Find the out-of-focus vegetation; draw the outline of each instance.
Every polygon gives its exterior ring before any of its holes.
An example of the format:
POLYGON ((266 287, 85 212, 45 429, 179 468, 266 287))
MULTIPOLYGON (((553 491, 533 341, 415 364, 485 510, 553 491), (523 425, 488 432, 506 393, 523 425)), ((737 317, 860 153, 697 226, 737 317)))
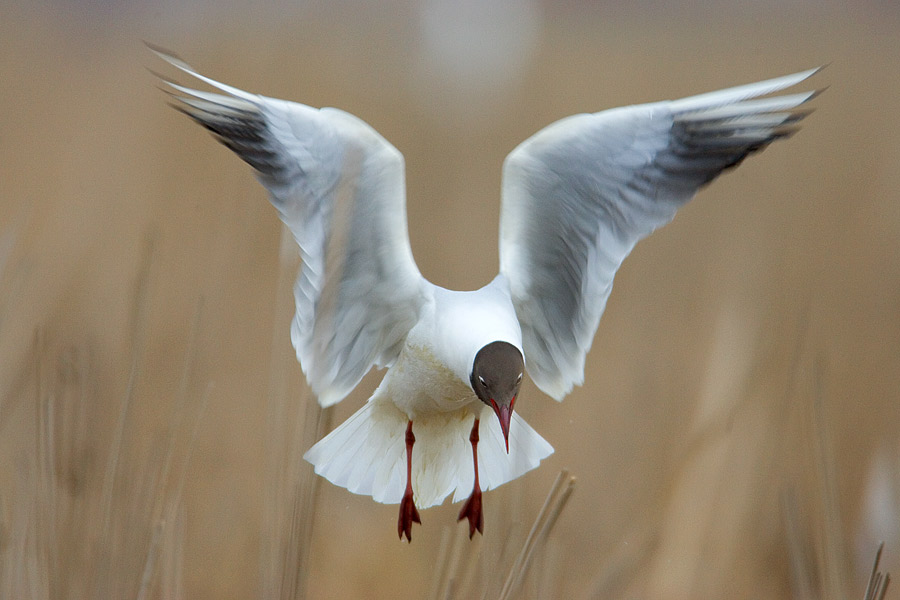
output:
MULTIPOLYGON (((557 473, 567 467, 579 483, 548 539, 534 554, 522 582, 522 597, 763 598, 861 598, 879 540, 886 542, 881 569, 900 571, 900 231, 900 10, 889 3, 686 3, 682 6, 512 2, 476 16, 477 4, 448 11, 435 1, 366 5, 346 2, 258 5, 68 2, 4 7, 0 33, 0 598, 125 597, 245 598, 303 588, 311 598, 420 597, 456 590, 457 597, 498 596, 557 473), (829 88, 799 134, 755 157, 708 188, 668 226, 638 246, 621 271, 587 363, 586 383, 558 405, 528 384, 516 406, 557 451, 540 469, 486 496, 485 536, 468 542, 450 505, 424 511, 411 545, 396 541, 396 510, 315 480, 300 456, 327 420, 319 423, 288 341, 294 251, 282 243, 278 219, 245 165, 167 105, 147 67, 161 69, 141 39, 171 47, 204 73, 253 92, 351 111, 371 124, 406 155, 411 244, 423 274, 442 286, 474 289, 495 274, 500 169, 504 155, 538 128, 569 114, 692 94, 830 63, 809 85, 829 88)), ((333 425, 350 415, 379 381, 376 372, 329 417, 333 425)))

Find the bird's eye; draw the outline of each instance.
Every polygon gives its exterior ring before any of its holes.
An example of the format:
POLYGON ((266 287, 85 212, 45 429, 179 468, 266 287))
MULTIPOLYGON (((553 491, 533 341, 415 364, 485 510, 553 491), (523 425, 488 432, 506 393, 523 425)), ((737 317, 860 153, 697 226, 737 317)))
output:
POLYGON ((483 377, 479 375, 478 378, 481 384, 486 386, 486 382, 484 378, 483 377))
POLYGON ((517 378, 517 383, 521 382, 524 374, 520 373, 517 378))

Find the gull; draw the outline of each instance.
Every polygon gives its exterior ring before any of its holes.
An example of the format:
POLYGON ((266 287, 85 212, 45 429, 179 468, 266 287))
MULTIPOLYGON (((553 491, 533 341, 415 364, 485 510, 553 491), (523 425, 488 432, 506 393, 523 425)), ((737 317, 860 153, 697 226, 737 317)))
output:
POLYGON ((364 121, 337 108, 319 108, 249 93, 206 77, 169 52, 151 47, 165 62, 217 91, 200 91, 161 77, 179 110, 204 127, 251 166, 298 245, 302 263, 294 289, 296 312, 291 325, 291 340, 309 386, 323 408, 343 400, 373 367, 388 368, 381 382, 364 406, 305 453, 317 474, 354 493, 399 506, 398 536, 411 541, 412 523, 421 523, 418 509, 442 503, 452 492, 454 502, 465 500, 458 520, 468 519, 469 537, 483 530, 482 493, 524 475, 554 450, 514 409, 525 372, 541 391, 558 401, 583 382, 585 361, 619 266, 638 241, 672 220, 677 210, 719 174, 792 132, 809 111, 800 107, 818 91, 768 96, 812 77, 816 69, 677 100, 637 105, 566 117, 542 129, 510 152, 503 165, 498 276, 476 291, 452 291, 430 283, 418 271, 410 246, 405 208, 404 159, 400 152, 364 121))

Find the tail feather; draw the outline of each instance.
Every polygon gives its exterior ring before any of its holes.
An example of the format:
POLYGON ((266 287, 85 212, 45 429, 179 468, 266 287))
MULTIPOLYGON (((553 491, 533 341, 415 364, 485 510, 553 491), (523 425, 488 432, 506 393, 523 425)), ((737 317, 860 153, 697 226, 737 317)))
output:
MULTIPOLYGON (((408 417, 388 401, 373 400, 368 402, 346 421, 311 448, 303 458, 314 465, 316 473, 354 493, 372 496, 374 500, 388 504, 400 503, 405 487, 406 477, 405 431, 408 417)), ((413 449, 412 478, 415 501, 420 509, 440 503, 453 492, 455 502, 465 499, 472 490, 474 474, 469 436, 474 417, 470 414, 448 413, 417 419, 413 426, 416 442, 413 449)), ((553 452, 553 448, 515 412, 510 429, 510 450, 508 455, 499 422, 486 406, 480 422, 478 451, 480 484, 483 490, 490 490, 531 470, 553 452)))
POLYGON ((315 472, 333 483, 354 493, 373 496, 377 501, 387 503, 399 503, 403 492, 403 484, 399 474, 405 475, 405 447, 403 437, 407 417, 389 404, 368 402, 348 419, 316 444, 303 457, 315 466, 315 472))
POLYGON ((329 436, 333 449, 333 459, 327 463, 327 471, 321 474, 334 480, 336 484, 345 487, 350 483, 351 479, 353 463, 351 461, 354 457, 365 458, 359 452, 361 444, 364 441, 360 434, 365 430, 366 424, 362 414, 357 413, 345 422, 346 426, 340 431, 335 431, 329 436))
MULTIPOLYGON (((506 450, 506 445, 499 422, 489 408, 485 407, 480 423, 479 432, 480 441, 478 446, 479 472, 480 483, 483 490, 489 490, 519 477, 539 465, 540 461, 553 453, 553 448, 517 413, 513 413, 509 433, 509 454, 506 450)), ((457 487, 453 501, 457 502, 467 498, 474 478, 471 468, 467 468, 465 474, 467 485, 457 487)))

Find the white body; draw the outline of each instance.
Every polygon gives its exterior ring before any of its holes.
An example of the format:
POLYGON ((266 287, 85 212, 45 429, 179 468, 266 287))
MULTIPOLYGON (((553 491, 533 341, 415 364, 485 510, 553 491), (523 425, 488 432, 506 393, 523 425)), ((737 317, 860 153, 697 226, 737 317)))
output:
POLYGON ((370 495, 379 502, 398 503, 402 496, 406 477, 405 428, 410 419, 417 439, 413 449, 412 480, 416 505, 421 508, 438 504, 454 491, 454 502, 463 499, 471 492, 474 476, 469 435, 475 418, 480 418, 478 451, 480 484, 484 490, 492 489, 531 470, 554 449, 514 412, 510 430, 510 450, 508 454, 498 420, 490 409, 477 398, 467 380, 478 349, 493 341, 505 341, 521 349, 521 334, 504 276, 499 276, 491 284, 473 292, 457 292, 430 285, 419 321, 410 331, 400 353, 365 406, 306 453, 305 458, 315 465, 316 473, 356 493, 370 495))

